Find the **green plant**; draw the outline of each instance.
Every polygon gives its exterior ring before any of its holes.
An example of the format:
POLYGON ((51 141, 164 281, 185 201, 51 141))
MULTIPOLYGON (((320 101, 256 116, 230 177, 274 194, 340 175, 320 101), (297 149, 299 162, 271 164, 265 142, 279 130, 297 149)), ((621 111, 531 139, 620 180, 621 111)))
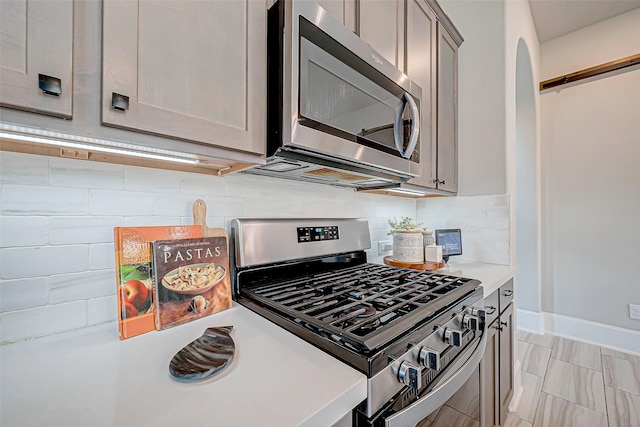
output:
POLYGON ((410 217, 403 217, 398 221, 395 216, 393 219, 388 219, 387 222, 391 228, 387 235, 393 235, 393 230, 398 229, 415 229, 420 227, 423 223, 417 223, 410 217))

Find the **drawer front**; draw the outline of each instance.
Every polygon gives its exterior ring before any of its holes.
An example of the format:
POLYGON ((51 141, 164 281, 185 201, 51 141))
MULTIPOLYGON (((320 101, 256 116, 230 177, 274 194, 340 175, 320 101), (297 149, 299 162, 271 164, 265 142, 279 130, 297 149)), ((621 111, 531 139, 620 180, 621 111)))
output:
POLYGON ((512 301, 514 297, 514 282, 512 278, 499 288, 499 304, 500 312, 504 311, 507 307, 512 301))
POLYGON ((484 301, 486 314, 486 322, 487 326, 491 325, 497 318, 500 312, 499 309, 499 295, 501 288, 495 291, 487 297, 486 297, 484 301))

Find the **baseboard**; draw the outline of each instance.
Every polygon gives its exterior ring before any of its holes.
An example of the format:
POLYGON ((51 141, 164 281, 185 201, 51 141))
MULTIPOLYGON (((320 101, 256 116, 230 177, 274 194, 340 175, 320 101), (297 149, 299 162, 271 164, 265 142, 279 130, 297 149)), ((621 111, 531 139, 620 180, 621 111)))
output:
POLYGON ((640 354, 640 331, 632 330, 576 318, 550 313, 543 313, 545 331, 550 334, 614 349, 629 353, 640 354))
POLYGON ((640 355, 640 331, 632 330, 552 313, 542 312, 534 312, 518 309, 516 323, 517 329, 529 332, 541 334, 546 333, 621 351, 640 355))
POLYGON ((521 309, 517 309, 516 320, 516 325, 517 329, 533 333, 540 334, 544 334, 545 331, 544 326, 544 320, 543 313, 530 311, 521 309))

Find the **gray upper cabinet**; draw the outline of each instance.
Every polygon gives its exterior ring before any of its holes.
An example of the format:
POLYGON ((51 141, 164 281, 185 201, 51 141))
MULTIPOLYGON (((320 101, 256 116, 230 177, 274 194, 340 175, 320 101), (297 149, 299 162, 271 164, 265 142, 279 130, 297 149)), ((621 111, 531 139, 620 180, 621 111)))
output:
POLYGON ((40 112, 45 114, 67 118, 72 118, 73 68, 73 0, 0 0, 0 105, 23 110, 40 112))
POLYGON ((265 2, 251 0, 205 1, 127 1, 105 0, 103 7, 103 53, 102 124, 124 128, 258 154, 264 154, 266 129, 265 125, 266 109, 266 11, 265 2))
POLYGON ((358 8, 359 36, 386 59, 400 69, 404 69, 404 18, 405 20, 404 11, 405 6, 404 2, 395 0, 362 0, 358 2, 358 8))
POLYGON ((448 32, 438 25, 438 80, 437 115, 437 188, 449 192, 457 192, 458 186, 458 155, 457 122, 458 113, 457 98, 457 77, 458 73, 457 60, 457 53, 458 47, 448 32))
POLYGON ((313 1, 328 12, 333 17, 342 23, 353 32, 357 32, 356 29, 357 0, 298 0, 301 1, 313 1))
POLYGON ((420 147, 420 159, 422 167, 422 172, 420 176, 409 181, 410 184, 431 188, 436 188, 437 153, 436 148, 436 116, 437 106, 436 102, 437 66, 437 46, 436 42, 437 34, 437 19, 435 14, 428 6, 424 0, 408 0, 406 6, 406 44, 405 73, 422 88, 420 147))

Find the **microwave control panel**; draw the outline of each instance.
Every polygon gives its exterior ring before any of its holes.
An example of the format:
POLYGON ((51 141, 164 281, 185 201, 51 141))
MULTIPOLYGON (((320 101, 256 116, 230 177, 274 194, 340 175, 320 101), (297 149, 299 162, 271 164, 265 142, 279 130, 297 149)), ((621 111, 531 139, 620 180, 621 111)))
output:
POLYGON ((339 240, 339 233, 338 226, 315 226, 313 227, 298 227, 297 229, 298 243, 315 242, 319 241, 334 240, 339 240))

